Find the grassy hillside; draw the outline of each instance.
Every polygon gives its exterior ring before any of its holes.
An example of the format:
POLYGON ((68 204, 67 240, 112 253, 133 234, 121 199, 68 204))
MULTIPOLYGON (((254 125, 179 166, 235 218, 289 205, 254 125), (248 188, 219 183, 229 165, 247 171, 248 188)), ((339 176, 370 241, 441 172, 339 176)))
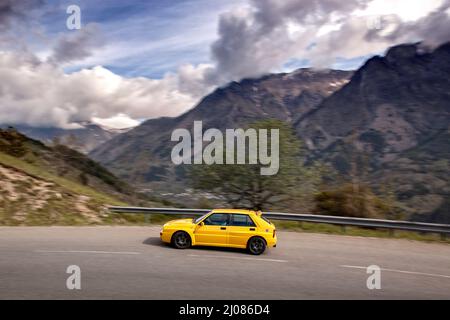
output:
POLYGON ((123 182, 101 166, 80 153, 63 146, 48 147, 38 141, 30 139, 12 129, 0 130, 0 225, 65 225, 138 223, 143 221, 143 217, 120 215, 111 215, 107 210, 107 205, 157 205, 138 196, 130 186, 123 182))

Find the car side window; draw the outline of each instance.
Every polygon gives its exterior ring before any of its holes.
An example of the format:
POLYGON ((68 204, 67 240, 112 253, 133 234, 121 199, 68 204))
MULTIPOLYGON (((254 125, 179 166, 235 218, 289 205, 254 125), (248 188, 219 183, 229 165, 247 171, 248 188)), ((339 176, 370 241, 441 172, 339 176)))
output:
POLYGON ((204 220, 204 224, 207 225, 217 225, 224 226, 228 224, 228 218, 229 214, 226 214, 216 213, 209 216, 209 217, 204 220))
POLYGON ((256 226, 252 219, 251 219, 249 215, 243 214, 234 214, 231 216, 231 220, 230 225, 233 226, 247 226, 252 227, 256 226))

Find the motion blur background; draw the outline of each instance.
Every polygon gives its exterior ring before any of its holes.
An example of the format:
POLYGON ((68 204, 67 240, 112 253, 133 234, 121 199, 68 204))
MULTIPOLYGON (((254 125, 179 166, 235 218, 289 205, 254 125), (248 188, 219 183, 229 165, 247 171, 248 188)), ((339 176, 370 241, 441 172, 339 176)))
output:
POLYGON ((450 45, 450 2, 446 0, 398 0, 304 1, 300 0, 222 1, 56 1, 0 0, 0 7, 0 148, 0 225, 52 225, 142 223, 144 218, 136 216, 110 216, 106 205, 127 205, 212 208, 217 206, 255 208, 263 210, 450 223, 449 203, 450 45), (178 128, 191 129, 194 121, 203 120, 203 128, 277 128, 281 130, 280 173, 275 176, 259 176, 254 166, 174 165, 170 159, 172 131, 178 128), (81 29, 69 30, 67 7, 78 5, 81 13, 81 29))

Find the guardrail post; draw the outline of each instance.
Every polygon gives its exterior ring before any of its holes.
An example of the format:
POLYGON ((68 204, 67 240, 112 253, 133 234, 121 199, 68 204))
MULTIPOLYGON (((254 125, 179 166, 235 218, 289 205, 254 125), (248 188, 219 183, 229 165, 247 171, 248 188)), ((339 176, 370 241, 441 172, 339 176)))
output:
POLYGON ((341 225, 341 231, 344 233, 346 233, 346 225, 341 225))
POLYGON ((393 229, 389 229, 389 235, 390 237, 394 237, 395 235, 395 230, 393 229))
POLYGON ((442 241, 446 241, 447 239, 447 234, 446 233, 442 233, 441 232, 440 237, 442 241))
POLYGON ((143 215, 145 216, 145 223, 148 224, 149 222, 149 215, 147 214, 143 215))

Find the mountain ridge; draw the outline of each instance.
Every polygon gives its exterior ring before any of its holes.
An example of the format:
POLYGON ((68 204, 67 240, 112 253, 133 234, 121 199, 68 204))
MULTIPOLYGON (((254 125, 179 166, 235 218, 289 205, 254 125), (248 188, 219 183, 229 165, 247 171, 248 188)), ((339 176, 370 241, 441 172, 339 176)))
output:
MULTIPOLYGON (((17 130, 27 136, 40 141, 48 145, 59 143, 86 154, 103 143, 111 139, 117 135, 126 132, 132 128, 120 129, 111 128, 92 122, 81 122, 79 124, 80 128, 74 129, 66 129, 55 127, 39 127, 21 124, 12 126, 17 130)), ((2 124, 0 127, 7 128, 9 125, 2 124)))

